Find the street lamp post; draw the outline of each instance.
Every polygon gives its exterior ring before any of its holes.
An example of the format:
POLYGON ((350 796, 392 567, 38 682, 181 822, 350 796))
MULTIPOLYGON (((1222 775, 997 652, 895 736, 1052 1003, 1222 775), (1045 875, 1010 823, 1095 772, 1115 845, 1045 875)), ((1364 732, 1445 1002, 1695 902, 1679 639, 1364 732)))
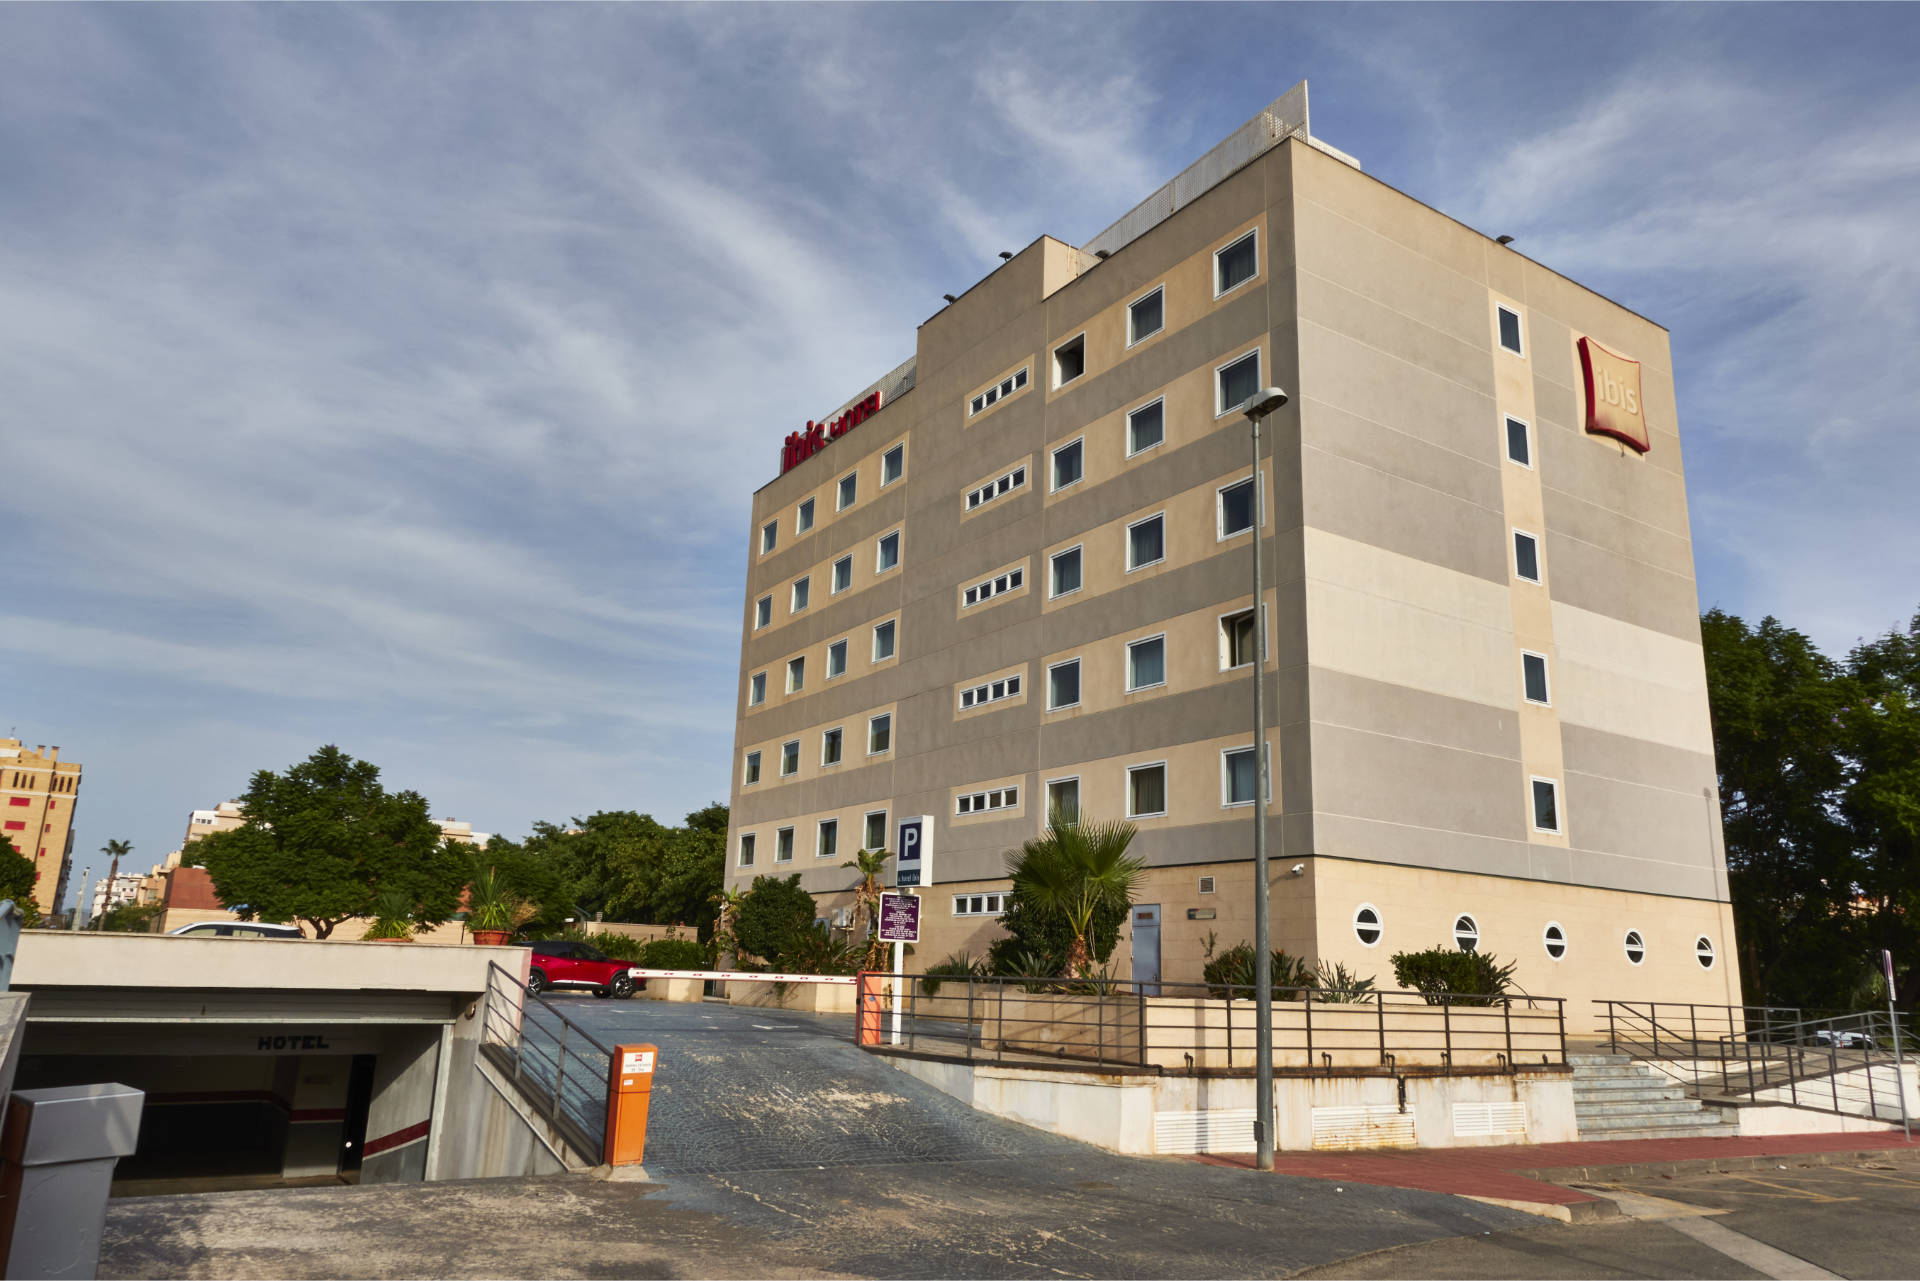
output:
POLYGON ((1262 554, 1264 491, 1261 475, 1261 430, 1264 419, 1288 403, 1288 395, 1278 387, 1268 387, 1255 394, 1242 408, 1251 428, 1254 492, 1252 539, 1254 630, 1253 679, 1255 790, 1254 863, 1254 998, 1256 1009, 1256 1101, 1254 1125, 1257 1169, 1270 1172, 1274 1164, 1273 1042, 1269 902, 1270 893, 1266 836, 1268 771, 1264 690, 1267 647, 1262 554))

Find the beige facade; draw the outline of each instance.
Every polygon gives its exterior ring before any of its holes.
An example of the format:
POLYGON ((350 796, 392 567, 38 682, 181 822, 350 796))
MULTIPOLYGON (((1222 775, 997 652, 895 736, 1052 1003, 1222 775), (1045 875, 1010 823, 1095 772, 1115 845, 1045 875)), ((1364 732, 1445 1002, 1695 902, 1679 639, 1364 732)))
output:
MULTIPOLYGON (((1230 792, 1232 751, 1251 749, 1251 650, 1233 620, 1252 608, 1250 532, 1235 529, 1233 486, 1252 475, 1248 425, 1228 396, 1276 383, 1293 398, 1268 424, 1262 485, 1275 943, 1298 955, 1341 962, 1392 987, 1391 953, 1462 941, 1515 962, 1525 991, 1571 998, 1569 1024, 1584 1025, 1594 998, 1739 1001, 1668 338, 1660 327, 1387 186, 1305 133, 1303 92, 1296 126, 1276 141, 1219 152, 1083 250, 1043 237, 921 326, 910 379, 874 415, 757 491, 748 555, 728 882, 797 871, 831 914, 851 879, 838 864, 864 841, 869 815, 934 815, 935 884, 917 957, 924 964, 994 938, 993 916, 952 910, 1006 886, 1004 856, 1044 826, 1050 785, 1072 783, 1084 814, 1134 820, 1150 871, 1140 901, 1160 907, 1159 975, 1168 982, 1198 979, 1209 931, 1221 949, 1251 937, 1252 807, 1230 792), (1639 363, 1649 451, 1589 431, 1577 343, 1587 337, 1639 363), (1370 945, 1354 927, 1363 904, 1381 923, 1370 945)), ((1116 970, 1152 971, 1127 940, 1116 970)))
POLYGON ((35 870, 34 896, 41 913, 52 914, 65 898, 73 844, 73 821, 83 769, 77 762, 59 760, 59 747, 27 746, 16 738, 0 738, 0 828, 18 852, 33 862, 35 870))

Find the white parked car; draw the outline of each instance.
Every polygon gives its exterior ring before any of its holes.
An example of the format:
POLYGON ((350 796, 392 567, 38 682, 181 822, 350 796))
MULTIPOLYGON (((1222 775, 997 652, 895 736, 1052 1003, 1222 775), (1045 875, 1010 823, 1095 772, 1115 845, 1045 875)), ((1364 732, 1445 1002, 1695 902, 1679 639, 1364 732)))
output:
POLYGON ((291 925, 246 921, 208 921, 194 923, 168 931, 169 935, 207 937, 301 939, 305 937, 299 928, 291 925))
POLYGON ((1814 1044, 1822 1046, 1835 1046, 1848 1049, 1873 1049, 1878 1047, 1873 1038, 1862 1032, 1831 1029, 1817 1029, 1813 1034, 1812 1040, 1814 1044))

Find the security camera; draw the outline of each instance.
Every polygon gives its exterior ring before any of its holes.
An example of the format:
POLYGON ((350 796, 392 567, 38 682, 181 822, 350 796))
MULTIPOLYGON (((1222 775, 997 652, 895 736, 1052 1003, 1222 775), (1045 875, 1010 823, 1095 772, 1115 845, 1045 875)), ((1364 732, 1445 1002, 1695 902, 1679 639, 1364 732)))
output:
POLYGON ((1303 875, 1305 870, 1305 863, 1297 863, 1290 868, 1289 874, 1296 877, 1303 875))

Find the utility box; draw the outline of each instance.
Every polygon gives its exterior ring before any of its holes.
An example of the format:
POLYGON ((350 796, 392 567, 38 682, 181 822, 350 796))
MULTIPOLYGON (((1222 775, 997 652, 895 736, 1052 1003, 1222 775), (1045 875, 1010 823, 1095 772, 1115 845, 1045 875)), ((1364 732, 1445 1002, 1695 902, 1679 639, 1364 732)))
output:
POLYGON ((135 1152, 145 1093, 116 1083, 14 1091, 7 1103, 4 1136, 0 1136, 0 1252, 6 1278, 46 1278, 52 1281, 92 1281, 96 1274, 110 1185, 117 1160, 135 1152))
POLYGON ((658 1052, 653 1044, 621 1044, 614 1047, 610 1065, 611 1069, 606 1136, 606 1163, 614 1167, 639 1165, 643 1162, 650 1097, 658 1052))

